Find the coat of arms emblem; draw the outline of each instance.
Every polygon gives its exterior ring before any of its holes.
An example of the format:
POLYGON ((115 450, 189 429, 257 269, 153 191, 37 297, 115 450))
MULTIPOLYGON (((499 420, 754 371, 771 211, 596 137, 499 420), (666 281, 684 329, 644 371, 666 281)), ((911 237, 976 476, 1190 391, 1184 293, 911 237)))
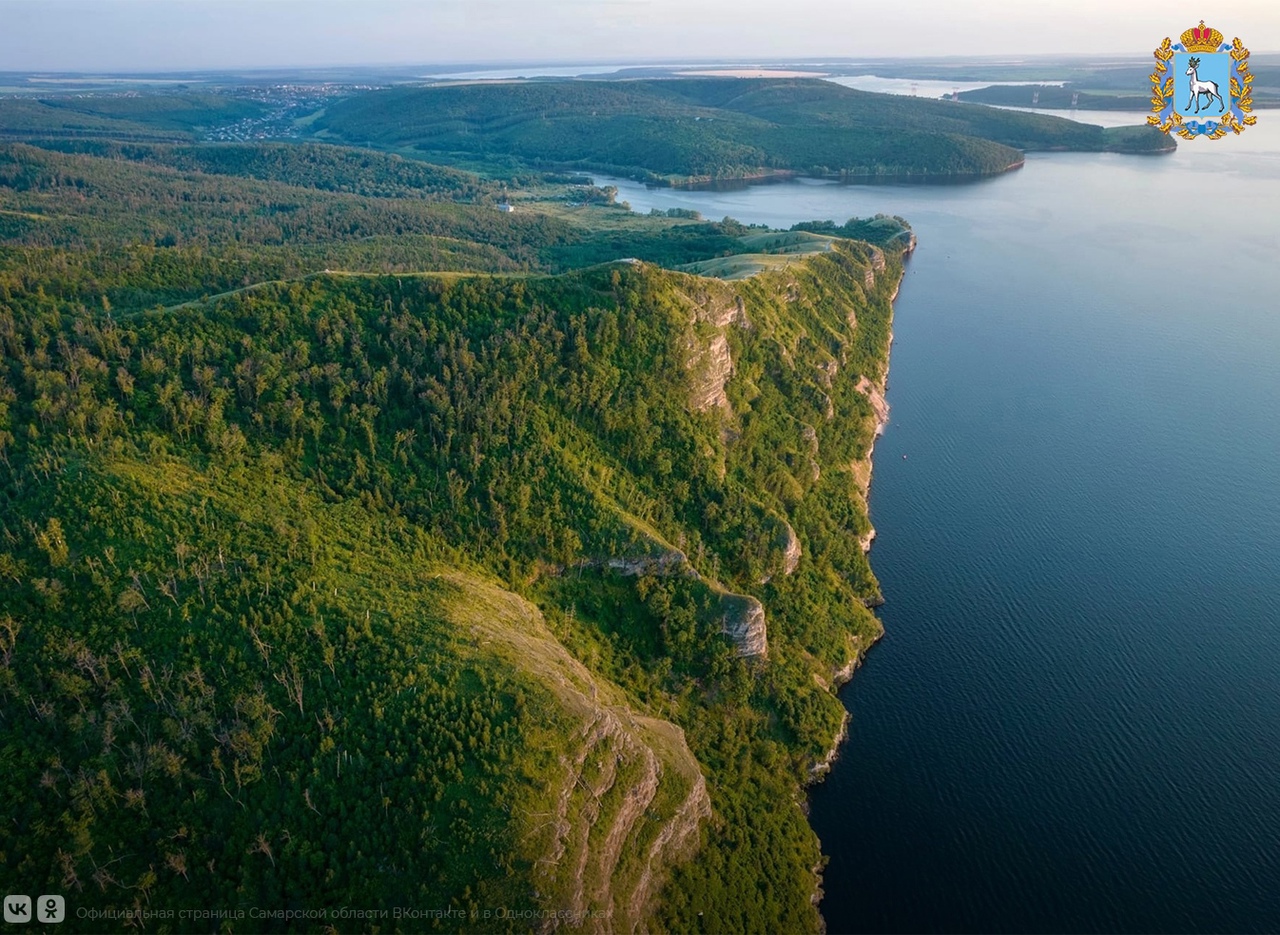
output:
POLYGON ((1228 44, 1219 31, 1206 26, 1203 19, 1198 26, 1184 31, 1176 44, 1166 37, 1155 53, 1156 67, 1151 75, 1153 115, 1147 121, 1166 133, 1173 132, 1186 139, 1202 136, 1217 140, 1230 132, 1238 133, 1257 122, 1252 112, 1251 86, 1253 81, 1248 64, 1249 52, 1238 37, 1228 44))

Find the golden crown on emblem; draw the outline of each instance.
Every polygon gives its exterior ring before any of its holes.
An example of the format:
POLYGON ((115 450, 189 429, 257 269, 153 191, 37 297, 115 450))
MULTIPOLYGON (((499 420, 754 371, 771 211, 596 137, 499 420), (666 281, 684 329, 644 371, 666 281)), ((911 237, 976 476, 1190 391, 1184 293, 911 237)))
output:
POLYGON ((1218 30, 1206 27, 1202 19, 1199 26, 1186 30, 1181 36, 1182 45, 1189 52, 1216 52, 1224 41, 1223 36, 1218 30))

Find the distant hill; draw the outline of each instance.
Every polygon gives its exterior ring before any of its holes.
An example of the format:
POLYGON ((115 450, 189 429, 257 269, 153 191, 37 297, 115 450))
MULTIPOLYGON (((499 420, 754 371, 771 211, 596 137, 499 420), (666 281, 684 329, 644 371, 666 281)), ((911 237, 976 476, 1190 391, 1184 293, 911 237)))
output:
MULTIPOLYGON (((1025 84, 1021 85, 996 85, 958 93, 960 100, 965 102, 1004 106, 1030 107, 1034 106, 1053 109, 1067 109, 1073 107, 1092 110, 1123 110, 1144 111, 1150 108, 1149 94, 1093 93, 1056 85, 1025 84)), ((1144 86, 1138 85, 1138 90, 1145 90, 1144 86)))
POLYGON ((265 108, 256 102, 232 95, 209 92, 178 92, 173 93, 75 94, 52 94, 35 97, 0 98, 0 138, 53 137, 128 140, 194 140, 207 128, 261 115, 265 108))
MULTIPOLYGON (((1151 98, 1146 92, 1147 84, 1145 79, 1125 86, 1143 93, 1131 93, 1099 87, 1088 90, 1083 86, 1066 86, 1031 84, 997 85, 962 92, 958 95, 961 101, 991 105, 1059 109, 1076 108, 1082 110, 1125 111, 1149 111, 1151 98)), ((1254 85, 1254 105, 1260 107, 1280 107, 1280 88, 1254 85)), ((1273 76, 1276 70, 1271 68, 1262 72, 1273 76)))
POLYGON ((687 78, 644 81, 553 81, 396 88, 360 94, 335 103, 313 126, 320 134, 349 143, 419 150, 424 153, 566 165, 676 182, 788 172, 818 176, 948 178, 989 175, 1019 164, 1024 150, 1130 151, 1172 148, 1170 141, 1152 131, 1151 141, 1112 138, 1100 128, 1052 117, 858 91, 820 80, 687 78))

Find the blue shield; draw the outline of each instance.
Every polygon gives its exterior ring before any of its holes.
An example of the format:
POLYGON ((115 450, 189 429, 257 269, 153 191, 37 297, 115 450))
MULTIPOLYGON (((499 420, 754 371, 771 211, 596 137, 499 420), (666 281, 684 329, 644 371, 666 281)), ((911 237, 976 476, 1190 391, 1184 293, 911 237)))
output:
POLYGON ((1185 118, 1201 121, 1220 119, 1231 107, 1230 83, 1231 59, 1228 53, 1177 53, 1173 60, 1174 94, 1173 105, 1175 112, 1185 118), (1190 74, 1193 59, 1199 63, 1194 66, 1194 74, 1190 74))

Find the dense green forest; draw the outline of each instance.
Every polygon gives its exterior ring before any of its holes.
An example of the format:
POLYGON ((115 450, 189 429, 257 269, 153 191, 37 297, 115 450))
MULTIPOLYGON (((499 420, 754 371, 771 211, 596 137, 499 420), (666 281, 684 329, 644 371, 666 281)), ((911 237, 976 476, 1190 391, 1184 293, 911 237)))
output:
POLYGON ((624 82, 582 81, 511 82, 433 87, 400 87, 353 96, 331 105, 314 125, 322 134, 354 144, 414 148, 435 158, 516 159, 533 164, 554 164, 621 173, 661 181, 748 176, 779 171, 850 178, 897 176, 950 178, 994 174, 1022 162, 1022 151, 1054 149, 1092 151, 1172 148, 1167 137, 1146 127, 1137 138, 1110 135, 1101 128, 1049 116, 857 91, 823 80, 690 78, 624 82))
MULTIPOLYGON (((65 892, 71 910, 174 909, 149 930, 523 931, 557 922, 568 930, 809 931, 821 924, 813 901, 821 852, 803 813, 801 788, 842 725, 832 682, 878 636, 878 588, 865 556, 867 453, 886 364, 893 295, 911 237, 901 218, 819 225, 789 234, 688 217, 641 217, 606 202, 566 214, 556 198, 500 213, 511 185, 386 154, 318 145, 197 146, 68 141, 0 146, 0 741, 5 763, 0 879, 8 892, 65 892), (399 907, 428 914, 377 922, 249 917, 249 911, 399 907), (664 267, 732 262, 760 270, 732 284, 664 267), (177 913, 196 908, 231 913, 213 922, 177 913)), ((527 176, 538 191, 574 192, 581 178, 527 176)), ((125 921, 74 917, 75 931, 120 931, 125 921)))
POLYGON ((183 145, 202 140, 286 135, 301 141, 339 143, 419 155, 434 162, 528 178, 530 168, 550 167, 624 174, 662 183, 789 173, 856 180, 895 177, 942 181, 997 174, 1021 163, 1025 150, 1054 150, 1145 152, 1169 150, 1175 144, 1165 135, 1145 126, 1123 133, 1043 115, 909 97, 862 92, 819 79, 667 78, 643 80, 548 80, 333 90, 316 97, 277 91, 273 102, 218 88, 0 96, 0 137, 191 171, 296 184, 300 175, 322 190, 381 197, 451 192, 467 184, 444 169, 410 161, 379 163, 377 155, 333 148, 260 147, 249 165, 242 150, 183 145))
POLYGON ((386 272, 461 270, 493 272, 560 271, 626 256, 671 265, 742 251, 735 238, 747 230, 736 223, 634 218, 622 207, 603 210, 597 223, 586 225, 539 211, 500 213, 494 208, 506 189, 474 176, 378 153, 327 146, 231 145, 195 149, 113 144, 94 148, 99 154, 67 153, 20 144, 0 144, 0 265, 46 292, 97 304, 103 295, 116 307, 141 308, 221 293, 254 283, 332 269, 386 272), (289 166, 289 182, 273 180, 282 165, 289 166))
POLYGON ((43 143, 46 148, 175 169, 183 172, 246 177, 335 192, 387 198, 422 198, 432 200, 479 200, 494 190, 475 175, 382 152, 318 144, 266 143, 250 145, 176 145, 123 143, 112 141, 65 141, 43 143))
POLYGON ((43 135, 70 138, 125 140, 193 140, 212 127, 262 115, 263 107, 257 102, 211 89, 206 91, 147 92, 0 96, 0 137, 13 136, 24 138, 43 135))
MULTIPOLYGON (((1081 109, 1146 111, 1150 109, 1150 94, 1134 93, 1127 94, 1080 91, 1070 86, 1024 84, 1020 85, 999 85, 960 92, 959 97, 963 101, 992 105, 1065 109, 1076 107, 1081 109)), ((1141 92, 1143 87, 1135 83, 1134 88, 1141 92)))

